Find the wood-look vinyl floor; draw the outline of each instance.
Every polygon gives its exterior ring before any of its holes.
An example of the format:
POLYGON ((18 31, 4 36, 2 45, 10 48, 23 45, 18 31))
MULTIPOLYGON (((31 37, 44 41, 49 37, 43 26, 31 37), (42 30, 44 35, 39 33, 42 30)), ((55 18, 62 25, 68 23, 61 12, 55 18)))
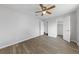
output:
POLYGON ((74 43, 73 42, 69 43, 65 41, 58 37, 56 38, 54 38, 43 35, 44 36, 41 36, 28 40, 21 43, 16 44, 2 49, 0 49, 0 54, 78 54, 79 52, 79 47, 74 43))

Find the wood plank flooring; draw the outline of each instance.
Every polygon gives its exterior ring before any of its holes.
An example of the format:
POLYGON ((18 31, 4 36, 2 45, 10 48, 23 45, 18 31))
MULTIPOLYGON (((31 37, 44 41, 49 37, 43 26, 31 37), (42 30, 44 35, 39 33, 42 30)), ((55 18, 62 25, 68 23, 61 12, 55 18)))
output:
POLYGON ((0 54, 78 54, 79 52, 79 47, 74 43, 73 42, 69 43, 65 41, 60 38, 56 37, 58 38, 54 38, 43 35, 44 36, 41 36, 28 40, 21 43, 16 44, 2 49, 0 49, 0 54))

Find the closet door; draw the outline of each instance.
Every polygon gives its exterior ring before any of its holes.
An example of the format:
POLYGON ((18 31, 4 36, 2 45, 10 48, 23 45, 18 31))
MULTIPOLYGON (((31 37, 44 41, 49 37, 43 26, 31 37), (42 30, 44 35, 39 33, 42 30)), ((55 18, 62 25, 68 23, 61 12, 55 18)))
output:
POLYGON ((70 42, 70 16, 68 16, 64 18, 63 29, 63 39, 69 42, 70 42))

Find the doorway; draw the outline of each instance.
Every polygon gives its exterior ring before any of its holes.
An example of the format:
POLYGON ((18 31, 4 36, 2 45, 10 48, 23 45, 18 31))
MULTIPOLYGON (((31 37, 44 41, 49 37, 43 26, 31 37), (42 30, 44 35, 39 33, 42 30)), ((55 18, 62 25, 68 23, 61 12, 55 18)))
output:
POLYGON ((44 35, 47 35, 48 37, 48 21, 44 21, 44 35))
POLYGON ((58 19, 57 22, 57 38, 62 39, 63 39, 63 20, 62 19, 58 19))
POLYGON ((57 37, 61 38, 62 40, 63 38, 63 24, 57 24, 57 37))
POLYGON ((44 35, 44 22, 43 21, 39 21, 39 35, 44 35))

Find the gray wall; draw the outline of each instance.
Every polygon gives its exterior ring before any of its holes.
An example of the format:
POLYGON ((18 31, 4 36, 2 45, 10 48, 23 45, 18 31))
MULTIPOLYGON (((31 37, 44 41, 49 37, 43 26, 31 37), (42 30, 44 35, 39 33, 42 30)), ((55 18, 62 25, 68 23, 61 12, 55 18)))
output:
POLYGON ((16 12, 5 7, 0 6, 0 48, 8 46, 12 44, 13 44, 26 40, 34 37, 39 36, 39 20, 31 16, 28 16, 24 14, 19 14, 21 13, 16 12))
POLYGON ((77 23, 77 29, 76 27, 77 31, 77 40, 78 42, 77 43, 79 47, 79 7, 76 13, 77 19, 76 25, 77 23))
POLYGON ((55 37, 57 37, 57 23, 56 19, 49 19, 48 22, 48 36, 55 37))
POLYGON ((70 20, 71 26, 70 24, 71 28, 71 35, 70 40, 77 43, 77 20, 76 11, 75 11, 71 13, 70 14, 70 20))

